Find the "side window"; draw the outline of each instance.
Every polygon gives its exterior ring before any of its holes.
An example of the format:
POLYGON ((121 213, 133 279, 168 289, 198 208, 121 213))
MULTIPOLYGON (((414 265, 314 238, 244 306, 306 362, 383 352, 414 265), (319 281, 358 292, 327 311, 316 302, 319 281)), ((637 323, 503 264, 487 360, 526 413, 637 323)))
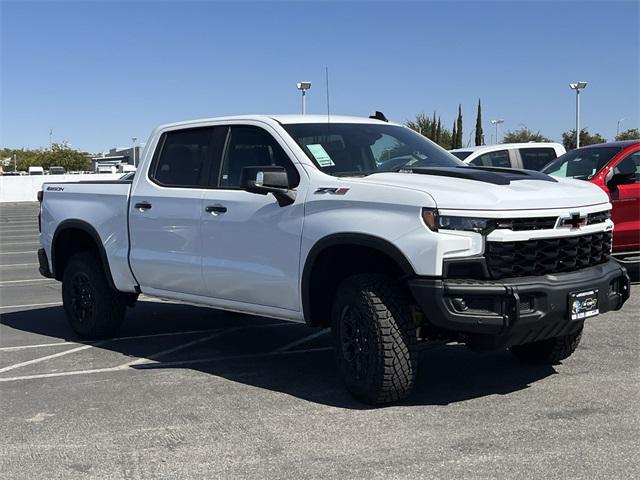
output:
POLYGON ((640 183, 640 151, 636 151, 626 157, 622 160, 615 166, 613 170, 614 174, 635 175, 635 181, 640 183))
POLYGON ((295 188, 299 183, 299 175, 297 170, 278 142, 265 130, 259 127, 249 126, 231 126, 223 158, 219 182, 219 188, 235 188, 239 187, 240 176, 243 168, 251 166, 282 166, 287 170, 290 186, 295 188))
POLYGON ((507 150, 499 150, 501 151, 490 152, 482 155, 470 161, 471 164, 478 166, 498 167, 505 168, 511 168, 511 165, 508 152, 507 150))
POLYGON ((156 155, 150 174, 150 178, 163 186, 186 187, 201 187, 204 177, 204 167, 210 156, 210 146, 213 128, 212 127, 200 128, 171 131, 164 134, 159 145, 160 150, 156 155))
POLYGON ((524 169, 534 170, 539 171, 545 166, 557 157, 554 148, 521 148, 519 151, 524 169))

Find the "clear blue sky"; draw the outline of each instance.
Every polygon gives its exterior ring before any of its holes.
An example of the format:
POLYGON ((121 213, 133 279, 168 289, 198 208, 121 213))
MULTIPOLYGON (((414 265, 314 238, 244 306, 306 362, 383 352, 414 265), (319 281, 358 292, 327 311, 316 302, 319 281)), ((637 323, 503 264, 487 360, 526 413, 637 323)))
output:
POLYGON ((490 118, 505 118, 504 130, 517 129, 521 123, 555 139, 574 125, 574 94, 566 84, 584 79, 590 82, 582 97, 582 124, 610 139, 615 135, 617 119, 625 117, 624 128, 639 127, 639 2, 561 2, 288 2, 192 2, 1 2, 1 61, 2 125, 0 145, 8 147, 45 147, 52 127, 54 141, 68 140, 74 147, 94 152, 131 144, 132 135, 144 141, 154 126, 171 121, 230 114, 299 112, 299 96, 294 82, 305 79, 314 82, 307 101, 309 112, 325 113, 324 68, 329 66, 332 113, 367 115, 381 109, 392 120, 405 121, 419 112, 439 112, 449 129, 461 102, 464 116, 464 144, 474 128, 477 98, 482 98, 486 141, 491 135, 490 118))

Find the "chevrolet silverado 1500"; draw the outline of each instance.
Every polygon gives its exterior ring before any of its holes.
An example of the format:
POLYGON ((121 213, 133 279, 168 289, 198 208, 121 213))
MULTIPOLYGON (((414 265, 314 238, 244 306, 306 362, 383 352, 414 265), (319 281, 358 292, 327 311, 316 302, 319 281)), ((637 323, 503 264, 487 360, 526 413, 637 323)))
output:
POLYGON ((593 184, 531 171, 469 166, 420 135, 379 115, 370 118, 260 115, 199 120, 161 126, 151 133, 134 180, 44 184, 41 199, 40 273, 61 280, 65 313, 74 331, 85 339, 113 336, 140 293, 236 311, 308 323, 311 327, 332 327, 338 369, 349 390, 358 398, 373 405, 394 402, 409 394, 417 377, 417 348, 427 342, 461 342, 475 350, 509 349, 521 361, 555 364, 573 353, 579 343, 585 319, 622 307, 629 295, 629 280, 624 268, 610 259, 613 229, 608 195, 593 184))

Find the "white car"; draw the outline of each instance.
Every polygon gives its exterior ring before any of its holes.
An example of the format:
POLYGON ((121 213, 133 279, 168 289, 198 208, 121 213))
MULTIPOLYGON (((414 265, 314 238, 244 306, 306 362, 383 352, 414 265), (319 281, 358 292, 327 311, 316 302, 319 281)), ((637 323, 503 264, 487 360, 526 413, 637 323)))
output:
POLYGON ((489 145, 472 147, 450 150, 451 153, 466 163, 478 166, 492 167, 525 169, 538 171, 555 159, 566 152, 564 146, 558 143, 550 142, 532 142, 528 143, 516 143, 489 145))
POLYGON ((80 337, 93 338, 114 336, 139 293, 214 307, 333 328, 337 366, 349 390, 359 399, 374 404, 395 402, 409 394, 417 377, 418 343, 460 341, 476 351, 508 349, 521 360, 553 364, 571 355, 579 343, 584 320, 621 307, 629 295, 629 280, 624 268, 610 258, 613 224, 609 217, 611 205, 605 192, 589 182, 555 178, 528 170, 502 171, 468 166, 432 142, 404 126, 376 118, 301 115, 258 115, 207 119, 165 125, 152 132, 133 180, 45 184, 41 195, 40 273, 62 281, 62 297, 67 320, 80 337))

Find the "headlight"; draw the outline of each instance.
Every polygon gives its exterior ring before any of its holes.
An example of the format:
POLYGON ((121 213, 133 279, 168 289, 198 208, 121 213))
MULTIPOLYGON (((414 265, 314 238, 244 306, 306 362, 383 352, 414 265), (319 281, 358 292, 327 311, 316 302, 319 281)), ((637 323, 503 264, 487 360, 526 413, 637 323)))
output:
POLYGON ((491 219, 476 217, 446 216, 441 216, 436 209, 422 208, 422 217, 424 222, 429 229, 433 231, 438 231, 439 229, 450 230, 472 231, 480 233, 486 233, 496 228, 498 223, 496 219, 491 219))

